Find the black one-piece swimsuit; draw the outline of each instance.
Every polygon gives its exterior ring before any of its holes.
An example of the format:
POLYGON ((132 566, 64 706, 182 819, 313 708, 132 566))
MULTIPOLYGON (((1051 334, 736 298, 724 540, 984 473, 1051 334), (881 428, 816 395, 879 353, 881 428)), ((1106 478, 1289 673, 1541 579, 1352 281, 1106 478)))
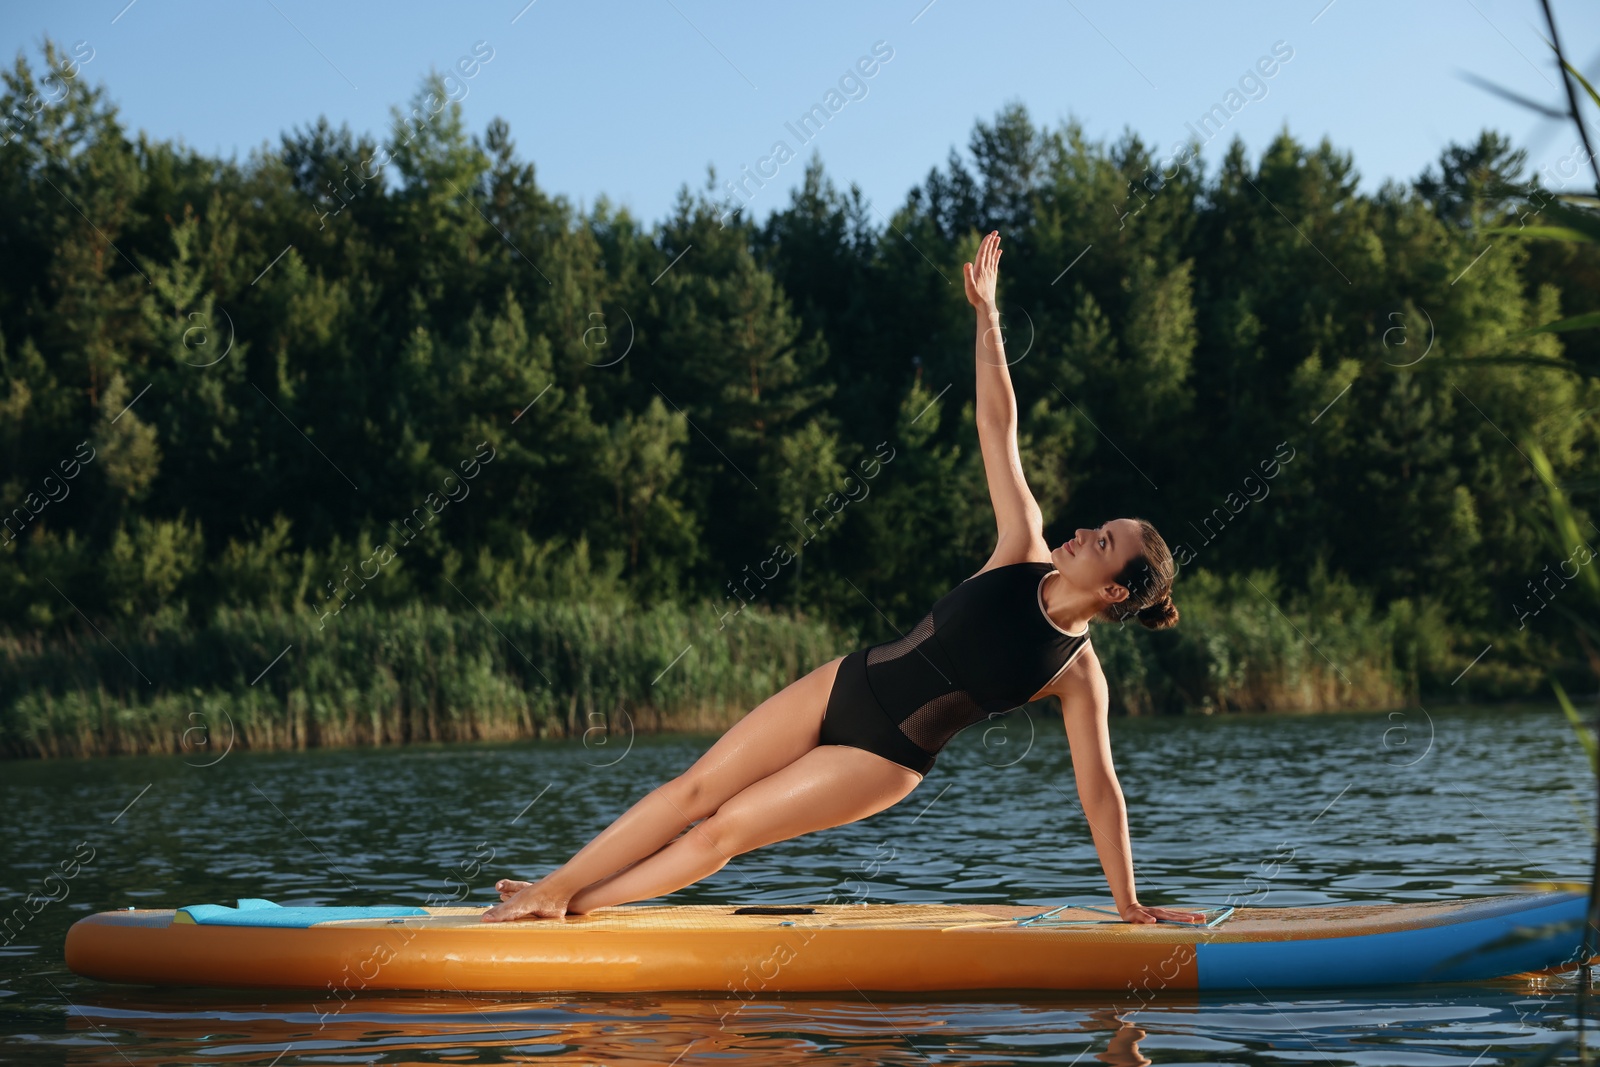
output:
POLYGON ((990 569, 968 579, 938 600, 924 618, 902 638, 850 653, 840 663, 822 724, 820 743, 864 748, 926 775, 940 751, 957 732, 992 715, 1018 708, 1065 670, 1088 643, 1088 629, 1070 635, 1046 614, 1042 596, 1044 581, 1056 568, 1049 562, 1027 561, 990 569))

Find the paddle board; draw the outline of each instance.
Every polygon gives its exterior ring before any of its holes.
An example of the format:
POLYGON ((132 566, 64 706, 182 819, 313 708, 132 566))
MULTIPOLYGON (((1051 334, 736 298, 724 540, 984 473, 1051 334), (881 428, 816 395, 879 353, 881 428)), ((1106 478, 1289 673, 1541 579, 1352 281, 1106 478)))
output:
POLYGON ((747 992, 851 991, 1055 990, 1276 989, 1464 981, 1574 966, 1579 952, 1587 895, 1566 889, 1444 901, 1284 908, 1210 906, 1205 923, 1129 924, 1102 908, 1068 905, 1047 909, 1002 905, 886 904, 619 906, 562 918, 486 923, 472 907, 282 907, 260 898, 166 910, 134 909, 93 914, 74 923, 65 942, 66 963, 78 975, 111 982, 357 992, 363 990, 651 992, 705 990, 747 992))

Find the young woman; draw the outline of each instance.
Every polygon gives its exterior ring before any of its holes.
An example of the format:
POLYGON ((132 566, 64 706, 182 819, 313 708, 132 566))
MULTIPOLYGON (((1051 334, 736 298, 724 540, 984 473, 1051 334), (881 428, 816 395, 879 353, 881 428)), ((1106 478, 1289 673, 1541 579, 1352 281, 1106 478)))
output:
POLYGON ((668 894, 717 872, 735 856, 787 838, 863 819, 896 803, 915 789, 953 734, 992 715, 1053 694, 1061 702, 1079 797, 1120 917, 1129 922, 1201 921, 1200 913, 1140 904, 1136 897, 1124 799, 1112 765, 1107 726, 1108 689, 1087 632, 1091 620, 1118 622, 1134 617, 1151 630, 1173 625, 1179 616, 1169 597, 1175 564, 1164 540, 1144 519, 1122 518, 1077 533, 1052 551, 1043 539, 1042 514, 1025 481, 1018 454, 1016 405, 1000 338, 995 291, 1000 254, 998 232, 989 233, 964 269, 966 296, 976 311, 976 421, 999 534, 994 552, 979 571, 938 601, 924 618, 902 638, 830 660, 769 698, 740 720, 683 774, 652 790, 560 867, 535 883, 500 880, 501 903, 484 912, 484 921, 563 916, 668 894))

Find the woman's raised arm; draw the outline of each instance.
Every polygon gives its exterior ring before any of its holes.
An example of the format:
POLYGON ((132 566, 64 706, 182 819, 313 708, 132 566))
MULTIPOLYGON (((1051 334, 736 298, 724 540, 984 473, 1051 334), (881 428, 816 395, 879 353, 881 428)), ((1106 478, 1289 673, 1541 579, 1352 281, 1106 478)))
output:
POLYGON ((997 521, 997 546, 991 561, 996 566, 1038 557, 1049 552, 1043 541, 1042 514, 1022 471, 1017 439, 1018 418, 1016 401, 1005 358, 996 295, 1000 239, 997 231, 992 231, 982 239, 974 262, 963 264, 966 295, 976 312, 976 421, 988 486, 997 521))

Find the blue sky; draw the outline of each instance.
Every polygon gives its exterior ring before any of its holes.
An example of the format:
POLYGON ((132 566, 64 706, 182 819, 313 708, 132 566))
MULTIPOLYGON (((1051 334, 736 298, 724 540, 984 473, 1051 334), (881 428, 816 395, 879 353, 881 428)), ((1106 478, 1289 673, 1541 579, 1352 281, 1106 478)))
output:
MULTIPOLYGON (((741 4, 709 0, 499 0, 495 2, 342 4, 304 0, 133 0, 8 0, 0 39, 8 66, 20 48, 35 62, 44 36, 94 49, 83 75, 108 88, 128 129, 238 158, 321 115, 379 136, 389 128, 389 108, 409 99, 428 69, 449 70, 474 53, 494 53, 460 88, 468 126, 479 133, 496 114, 508 120, 521 159, 534 161, 541 186, 586 207, 603 193, 649 224, 664 218, 682 185, 700 189, 712 164, 720 182, 767 156, 778 139, 800 146, 789 125, 845 82, 827 122, 750 202, 756 218, 784 202, 814 149, 841 187, 853 181, 886 214, 1006 103, 1020 101, 1041 125, 1076 117, 1091 139, 1112 141, 1132 128, 1161 154, 1277 46, 1293 55, 1248 89, 1254 96, 1203 151, 1209 171, 1236 132, 1254 157, 1284 123, 1305 144, 1324 137, 1353 154, 1365 190, 1419 174, 1450 141, 1468 142, 1485 126, 1510 134, 1536 167, 1570 156, 1576 132, 1493 97, 1461 79, 1468 71, 1546 103, 1561 99, 1537 0, 1437 0, 1400 5, 1372 0, 1237 0, 1229 4, 1112 4, 1090 0, 978 3, 973 0, 741 4), (888 60, 857 68, 877 45, 888 60)), ((1587 74, 1600 69, 1600 4, 1554 0, 1564 48, 1587 74)))

